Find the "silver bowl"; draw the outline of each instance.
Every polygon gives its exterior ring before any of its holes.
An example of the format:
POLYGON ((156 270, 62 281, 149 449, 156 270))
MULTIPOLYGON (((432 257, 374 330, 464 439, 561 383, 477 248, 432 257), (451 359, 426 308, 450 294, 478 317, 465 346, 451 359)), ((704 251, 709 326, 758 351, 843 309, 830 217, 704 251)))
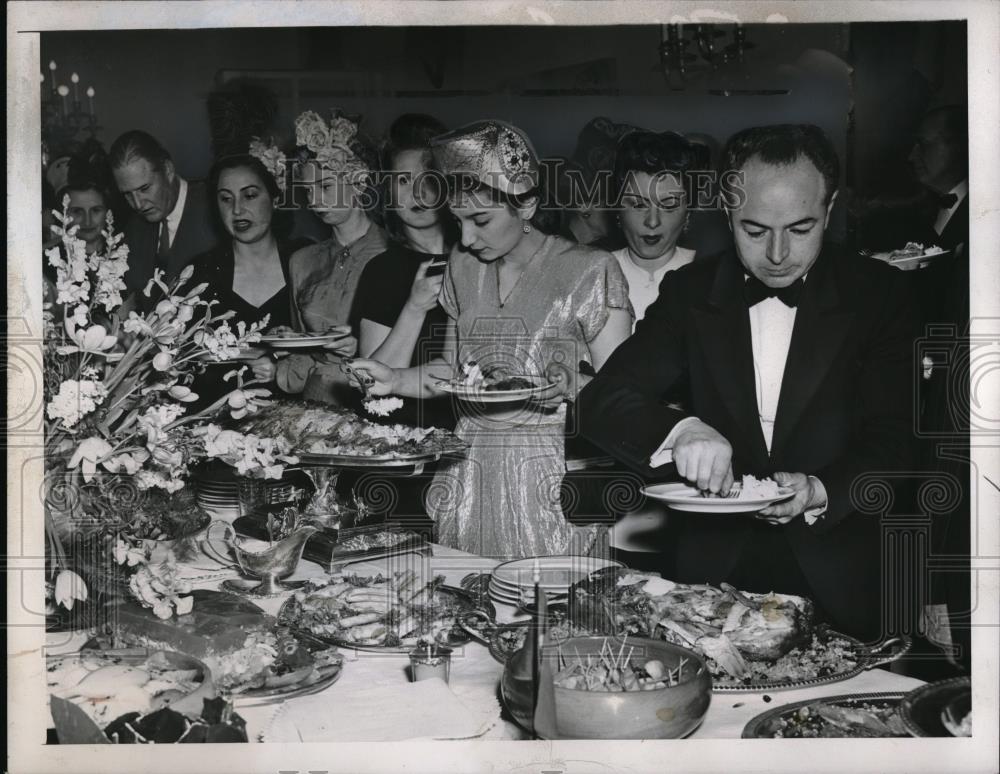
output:
MULTIPOLYGON (((703 721, 711 700, 712 681, 703 657, 693 651, 661 641, 628 638, 625 649, 634 648, 632 659, 659 659, 667 670, 677 668, 682 657, 687 660, 686 678, 679 684, 646 691, 602 692, 553 686, 553 718, 544 720, 540 712, 536 728, 532 707, 532 687, 530 678, 526 680, 508 663, 501 681, 503 697, 512 715, 521 725, 543 737, 557 739, 668 739, 684 737, 694 731, 703 721)), ((600 654, 606 641, 618 653, 622 639, 599 637, 576 637, 544 648, 544 657, 550 659, 555 673, 559 650, 565 658, 600 654)))

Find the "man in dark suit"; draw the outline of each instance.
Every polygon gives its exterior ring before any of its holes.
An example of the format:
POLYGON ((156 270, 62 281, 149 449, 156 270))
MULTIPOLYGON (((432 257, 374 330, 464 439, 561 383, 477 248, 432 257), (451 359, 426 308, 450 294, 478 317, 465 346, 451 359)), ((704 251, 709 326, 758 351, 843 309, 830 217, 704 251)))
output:
POLYGON ((157 268, 163 271, 167 281, 173 280, 194 257, 210 249, 217 240, 212 228, 209 198, 203 183, 189 182, 177 175, 171 156, 154 137, 137 129, 122 134, 110 148, 110 163, 116 184, 132 211, 123 229, 129 250, 129 269, 124 278, 129 291, 141 292, 157 268))
POLYGON ((735 249, 667 274, 646 317, 578 398, 579 421, 582 434, 650 479, 670 470, 661 466, 671 461, 678 475, 706 491, 727 494, 736 475, 769 476, 795 493, 792 498, 757 513, 733 515, 671 514, 678 531, 669 547, 671 571, 679 582, 727 582, 754 592, 774 591, 809 596, 827 621, 864 638, 878 634, 882 581, 880 573, 881 532, 878 516, 856 514, 854 502, 870 496, 863 477, 908 466, 912 443, 912 304, 903 274, 877 261, 840 253, 822 241, 836 193, 839 164, 829 139, 815 126, 786 125, 748 129, 732 137, 724 151, 722 167, 743 174, 742 190, 726 205, 735 249), (692 398, 687 415, 664 404, 661 396, 681 385, 692 398))
POLYGON ((926 112, 918 127, 909 160, 917 180, 927 189, 935 200, 933 210, 933 221, 929 224, 937 238, 937 245, 950 250, 968 242, 969 228, 969 204, 967 114, 965 106, 945 106, 926 112))

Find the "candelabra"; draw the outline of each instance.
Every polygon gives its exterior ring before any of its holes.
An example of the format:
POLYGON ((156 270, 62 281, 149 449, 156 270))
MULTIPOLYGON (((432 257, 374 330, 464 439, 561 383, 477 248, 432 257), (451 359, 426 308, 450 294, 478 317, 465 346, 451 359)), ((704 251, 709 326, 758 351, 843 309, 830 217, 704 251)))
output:
POLYGON ((88 138, 95 138, 101 128, 98 124, 95 107, 96 91, 93 86, 88 86, 83 92, 87 100, 85 108, 81 100, 80 76, 74 71, 69 78, 73 88, 58 82, 56 61, 49 61, 49 75, 41 74, 42 92, 42 128, 43 140, 49 149, 62 148, 76 144, 88 138))
POLYGON ((756 46, 746 40, 746 29, 737 23, 729 33, 718 25, 706 24, 685 25, 677 24, 664 24, 661 29, 661 41, 659 47, 660 68, 671 90, 683 90, 690 82, 705 76, 713 76, 725 68, 746 64, 746 53, 756 46), (732 38, 726 45, 725 38, 732 38))

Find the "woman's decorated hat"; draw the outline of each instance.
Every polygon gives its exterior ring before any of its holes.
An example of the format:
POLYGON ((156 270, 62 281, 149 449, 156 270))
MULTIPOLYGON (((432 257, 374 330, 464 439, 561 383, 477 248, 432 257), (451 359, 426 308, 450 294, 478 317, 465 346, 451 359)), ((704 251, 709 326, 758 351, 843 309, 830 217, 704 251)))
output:
POLYGON ((539 164, 538 157, 526 135, 517 127, 495 120, 488 120, 473 123, 435 138, 430 143, 436 168, 447 177, 467 177, 510 196, 520 196, 537 188, 539 183, 539 164))

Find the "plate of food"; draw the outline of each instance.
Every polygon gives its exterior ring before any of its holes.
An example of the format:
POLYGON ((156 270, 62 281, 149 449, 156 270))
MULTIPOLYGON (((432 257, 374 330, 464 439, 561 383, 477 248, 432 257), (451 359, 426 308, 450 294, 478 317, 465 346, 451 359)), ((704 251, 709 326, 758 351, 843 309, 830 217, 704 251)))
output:
POLYGON ((652 485, 643 487, 642 492, 646 496, 663 502, 675 510, 702 513, 727 514, 759 511, 795 496, 791 488, 782 487, 769 478, 760 480, 750 475, 745 475, 741 482, 734 483, 732 488, 726 496, 704 493, 695 487, 682 483, 671 483, 652 485))
POLYGON ((742 738, 881 738, 906 737, 910 736, 899 712, 903 693, 867 693, 836 696, 805 700, 776 707, 755 717, 744 727, 742 738))
POLYGON ((221 359, 217 359, 207 352, 200 354, 199 359, 208 365, 228 365, 249 362, 260 358, 267 354, 266 349, 255 347, 247 347, 239 350, 238 354, 228 358, 221 359))
POLYGON ((276 349, 299 349, 321 347, 347 337, 351 332, 349 326, 336 326, 323 333, 315 333, 301 332, 285 326, 279 326, 260 338, 260 344, 276 349))
POLYGON ((452 433, 440 428, 420 428, 397 424, 392 425, 373 422, 347 410, 307 401, 274 401, 241 424, 241 430, 268 437, 285 438, 302 464, 312 465, 333 465, 351 467, 402 467, 435 461, 447 454, 462 453, 468 446, 452 433))
POLYGON ((115 612, 116 642, 189 654, 204 663, 210 671, 216 689, 241 706, 273 703, 323 690, 340 678, 343 663, 342 656, 329 643, 287 626, 280 626, 276 620, 245 598, 222 592, 198 589, 192 592, 194 601, 191 613, 164 620, 156 618, 151 611, 129 601, 119 605, 115 612))
POLYGON ((129 712, 144 713, 168 707, 181 712, 200 713, 203 700, 213 698, 216 694, 209 668, 198 659, 179 653, 141 649, 87 650, 76 653, 48 657, 46 661, 46 680, 48 696, 71 702, 100 727, 104 728, 117 718, 129 712))
POLYGON ((476 361, 469 361, 461 365, 462 376, 449 380, 441 380, 436 384, 443 392, 453 395, 460 400, 481 403, 495 403, 512 402, 543 398, 557 385, 546 377, 524 374, 517 374, 498 368, 483 371, 476 361))
POLYGON ((904 270, 919 268, 926 265, 935 259, 950 253, 951 251, 935 245, 926 246, 921 243, 913 242, 908 242, 904 247, 896 250, 871 254, 875 259, 882 260, 895 267, 904 270))
POLYGON ((914 737, 930 737, 971 736, 972 715, 971 700, 971 681, 969 676, 942 680, 924 685, 906 694, 901 703, 901 715, 906 728, 914 737))
POLYGON ((716 692, 744 692, 773 691, 838 682, 902 657, 911 646, 908 638, 891 638, 871 647, 815 621, 813 602, 802 597, 775 593, 757 594, 742 592, 725 584, 721 586, 678 584, 655 575, 624 569, 610 568, 598 571, 570 588, 570 620, 574 625, 598 634, 631 635, 665 640, 705 655, 716 692))
POLYGON ((365 576, 336 572, 321 580, 310 581, 285 601, 278 614, 278 621, 306 632, 324 641, 341 647, 386 652, 408 652, 420 641, 433 640, 446 645, 455 646, 467 643, 470 637, 457 623, 461 614, 477 609, 476 603, 464 591, 444 585, 444 576, 439 576, 423 583, 412 569, 388 575, 365 576))

